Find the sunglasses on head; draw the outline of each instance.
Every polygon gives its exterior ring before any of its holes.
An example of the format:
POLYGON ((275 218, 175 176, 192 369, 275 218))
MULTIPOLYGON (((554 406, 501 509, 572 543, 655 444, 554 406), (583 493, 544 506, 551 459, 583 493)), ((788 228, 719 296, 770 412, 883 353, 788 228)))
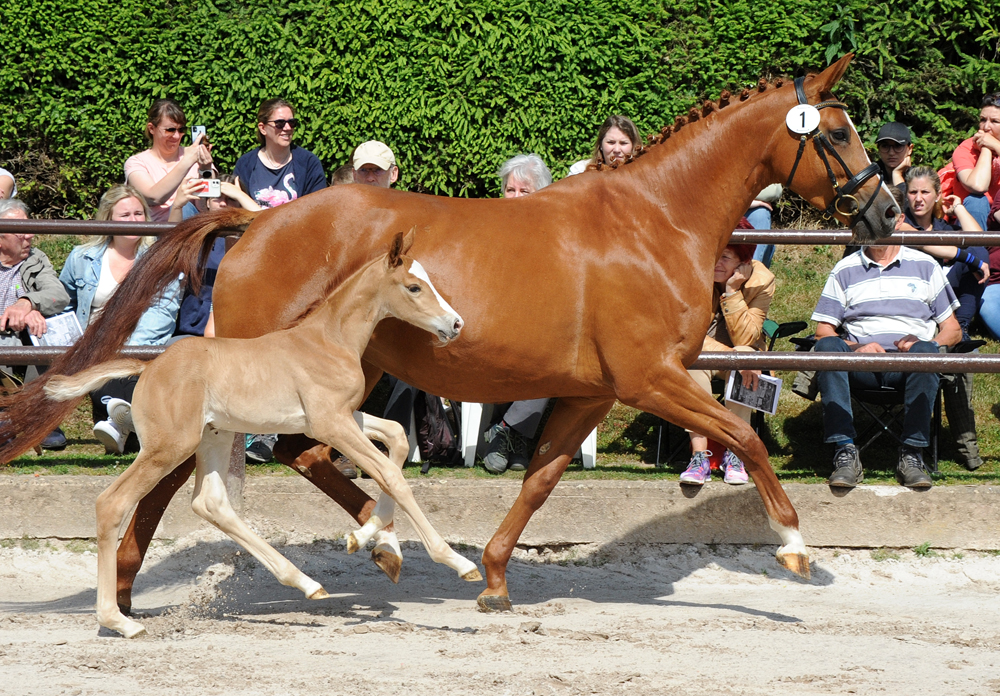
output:
POLYGON ((275 119, 275 120, 265 122, 271 125, 277 130, 282 130, 285 128, 286 124, 293 129, 297 128, 300 123, 299 119, 294 118, 289 119, 275 119))

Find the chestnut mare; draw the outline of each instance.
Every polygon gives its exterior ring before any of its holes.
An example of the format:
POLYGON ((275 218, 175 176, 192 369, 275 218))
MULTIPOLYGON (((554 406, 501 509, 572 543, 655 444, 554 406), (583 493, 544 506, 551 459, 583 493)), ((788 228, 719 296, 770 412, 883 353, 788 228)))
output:
MULTIPOLYGON (((744 460, 782 544, 776 559, 796 574, 809 577, 809 561, 796 513, 769 465, 767 450, 751 429, 697 386, 685 370, 698 356, 710 319, 713 267, 755 194, 771 183, 782 182, 816 207, 829 210, 863 242, 890 235, 898 209, 881 179, 860 181, 853 173, 872 172, 871 162, 843 106, 830 93, 850 63, 850 54, 819 74, 731 94, 677 119, 635 161, 611 170, 583 173, 519 199, 461 200, 362 186, 336 186, 260 214, 234 210, 199 216, 176 227, 139 260, 101 317, 49 372, 72 373, 114 356, 152 296, 180 271, 196 278, 198 260, 217 236, 246 229, 220 266, 213 295, 218 336, 255 337, 288 325, 328 289, 379 253, 395 233, 418 226, 415 253, 468 324, 460 339, 439 349, 418 329, 390 319, 379 325, 364 355, 368 391, 385 371, 426 391, 461 401, 496 402, 559 396, 534 453, 519 496, 482 555, 489 585, 477 600, 484 611, 510 608, 505 573, 511 552, 532 514, 544 503, 586 435, 602 421, 616 399, 718 441, 744 460), (804 102, 821 107, 808 133, 795 133, 785 116, 804 102)), ((67 414, 67 406, 45 399, 36 381, 9 401, 8 421, 0 426, 0 461, 6 461, 41 439, 67 414)), ((128 607, 133 579, 163 509, 194 466, 189 461, 143 500, 119 549, 119 602, 128 607)), ((325 450, 301 436, 278 444, 277 453, 364 523, 374 502, 334 469, 325 450)))

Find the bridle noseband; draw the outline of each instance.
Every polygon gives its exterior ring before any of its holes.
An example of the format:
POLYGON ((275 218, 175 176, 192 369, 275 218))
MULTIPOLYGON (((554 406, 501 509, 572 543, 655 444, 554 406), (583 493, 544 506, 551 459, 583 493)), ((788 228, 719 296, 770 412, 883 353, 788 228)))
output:
MULTIPOLYGON (((817 125, 812 131, 801 135, 797 154, 785 187, 790 188, 807 141, 814 138, 817 142, 816 148, 824 163, 835 194, 834 198, 824 212, 831 216, 838 213, 849 218, 852 227, 856 218, 863 218, 877 196, 877 192, 869 198, 864 207, 858 212, 843 211, 840 205, 847 200, 854 211, 858 211, 860 204, 853 194, 866 182, 878 174, 880 189, 884 181, 884 174, 880 166, 875 162, 854 175, 846 163, 817 125), (843 186, 839 185, 830 163, 827 152, 833 155, 849 178, 843 186)), ((800 105, 809 104, 803 86, 805 77, 796 77, 794 83, 797 99, 800 105)), ((813 106, 818 110, 829 108, 838 108, 846 111, 848 106, 838 101, 824 101, 813 106)))

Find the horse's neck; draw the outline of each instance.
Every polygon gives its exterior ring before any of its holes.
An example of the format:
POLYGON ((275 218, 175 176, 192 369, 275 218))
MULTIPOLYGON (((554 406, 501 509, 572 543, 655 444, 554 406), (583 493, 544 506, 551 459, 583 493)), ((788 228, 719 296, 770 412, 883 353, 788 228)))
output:
POLYGON ((682 231, 702 232, 718 228, 731 232, 758 192, 775 181, 775 174, 766 159, 775 133, 782 132, 786 110, 794 103, 794 92, 791 86, 752 96, 747 102, 736 102, 693 123, 686 124, 663 143, 652 147, 647 154, 622 169, 621 174, 634 179, 635 190, 646 192, 662 206, 672 227, 682 231))
POLYGON ((314 332, 325 340, 361 355, 368 343, 377 323, 386 316, 380 297, 381 281, 385 275, 381 263, 372 263, 354 274, 343 283, 296 328, 304 332, 314 332))

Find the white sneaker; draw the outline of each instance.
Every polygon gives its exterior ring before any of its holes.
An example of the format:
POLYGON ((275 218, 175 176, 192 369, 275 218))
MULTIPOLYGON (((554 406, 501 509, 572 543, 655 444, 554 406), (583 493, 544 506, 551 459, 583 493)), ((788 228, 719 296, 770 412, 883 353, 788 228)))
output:
POLYGON ((124 450, 125 442, 127 435, 121 433, 114 422, 107 420, 98 422, 93 429, 94 437, 103 444, 105 448, 106 454, 122 454, 124 450))
POLYGON ((126 438, 130 433, 134 431, 134 426, 131 415, 131 407, 130 403, 124 400, 116 398, 111 398, 107 404, 107 411, 109 416, 109 420, 113 421, 121 435, 126 438))

